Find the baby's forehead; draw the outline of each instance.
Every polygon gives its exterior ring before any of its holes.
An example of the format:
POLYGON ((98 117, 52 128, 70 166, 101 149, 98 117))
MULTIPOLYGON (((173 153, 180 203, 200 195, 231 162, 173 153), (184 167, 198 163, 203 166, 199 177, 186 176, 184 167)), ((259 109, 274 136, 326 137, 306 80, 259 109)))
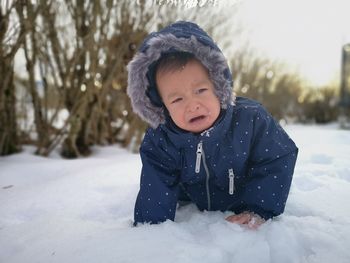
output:
POLYGON ((158 71, 156 75, 157 83, 162 82, 170 83, 175 82, 180 83, 184 82, 189 83, 193 85, 198 85, 203 84, 208 82, 212 82, 208 70, 200 63, 196 61, 192 61, 184 65, 180 68, 164 71, 158 71))
POLYGON ((186 52, 174 52, 176 53, 172 53, 166 54, 160 57, 155 64, 155 68, 154 66, 155 73, 159 72, 163 72, 181 70, 187 65, 191 63, 192 64, 198 64, 207 70, 207 69, 203 64, 201 60, 197 58, 194 54, 186 52))
POLYGON ((163 65, 165 66, 160 65, 156 68, 155 75, 158 76, 166 74, 168 74, 168 76, 174 75, 179 73, 190 68, 190 70, 195 71, 199 73, 203 73, 204 72, 206 76, 210 77, 209 72, 209 71, 199 60, 195 59, 191 59, 185 63, 172 65, 163 65))

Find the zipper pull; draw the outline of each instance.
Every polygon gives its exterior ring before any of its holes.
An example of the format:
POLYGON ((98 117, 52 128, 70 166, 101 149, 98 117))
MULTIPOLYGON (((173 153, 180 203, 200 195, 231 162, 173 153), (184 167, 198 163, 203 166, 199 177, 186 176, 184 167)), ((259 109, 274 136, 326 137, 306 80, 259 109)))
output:
POLYGON ((232 195, 234 194, 235 187, 234 184, 234 173, 232 168, 228 170, 229 172, 229 194, 232 195))
POLYGON ((200 142, 199 143, 197 147, 197 155, 195 168, 195 172, 198 173, 200 172, 201 161, 202 151, 202 141, 200 142))

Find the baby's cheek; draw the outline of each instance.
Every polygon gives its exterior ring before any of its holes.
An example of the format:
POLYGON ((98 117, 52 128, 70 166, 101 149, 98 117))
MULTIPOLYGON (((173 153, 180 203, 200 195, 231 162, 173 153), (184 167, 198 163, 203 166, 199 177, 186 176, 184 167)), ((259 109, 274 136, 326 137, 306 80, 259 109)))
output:
POLYGON ((185 125, 186 121, 185 122, 186 118, 185 114, 184 114, 180 112, 172 112, 174 113, 170 113, 170 116, 173 122, 178 126, 182 128, 183 128, 183 125, 185 125))

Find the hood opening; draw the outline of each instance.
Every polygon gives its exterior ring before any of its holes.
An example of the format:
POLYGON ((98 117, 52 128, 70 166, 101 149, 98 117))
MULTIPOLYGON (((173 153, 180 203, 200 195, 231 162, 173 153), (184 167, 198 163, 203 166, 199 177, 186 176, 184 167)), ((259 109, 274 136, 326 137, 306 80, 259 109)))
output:
POLYGON ((232 91, 233 83, 231 73, 226 60, 223 54, 212 39, 199 27, 195 23, 181 21, 173 24, 155 33, 151 33, 144 41, 141 47, 128 66, 128 85, 127 92, 130 98, 134 112, 147 122, 155 129, 160 124, 165 124, 167 120, 165 110, 160 96, 157 89, 155 79, 155 68, 160 58, 167 54, 178 52, 188 53, 192 55, 208 70, 210 78, 214 84, 214 91, 220 101, 221 107, 223 110, 230 104, 234 104, 235 97, 232 91))

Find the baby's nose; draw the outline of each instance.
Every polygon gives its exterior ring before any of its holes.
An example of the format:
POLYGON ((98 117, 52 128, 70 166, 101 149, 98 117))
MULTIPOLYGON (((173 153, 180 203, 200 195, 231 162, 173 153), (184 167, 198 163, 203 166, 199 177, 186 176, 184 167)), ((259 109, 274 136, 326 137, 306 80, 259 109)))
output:
POLYGON ((197 111, 200 107, 199 103, 196 101, 191 101, 188 106, 188 111, 192 112, 197 111))

